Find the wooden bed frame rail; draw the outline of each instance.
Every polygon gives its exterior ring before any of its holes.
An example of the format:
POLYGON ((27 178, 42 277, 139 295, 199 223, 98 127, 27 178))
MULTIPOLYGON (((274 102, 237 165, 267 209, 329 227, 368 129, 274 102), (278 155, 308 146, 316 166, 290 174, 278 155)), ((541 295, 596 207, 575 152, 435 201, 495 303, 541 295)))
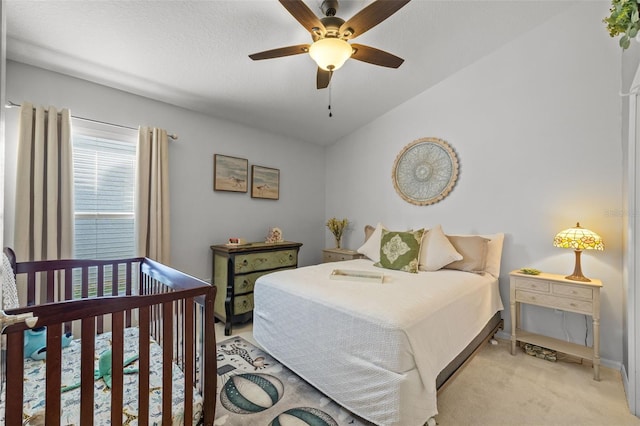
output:
MULTIPOLYGON (((162 424, 172 424, 172 364, 176 363, 184 372, 184 411, 185 425, 193 416, 193 387, 203 396, 203 425, 214 425, 217 376, 214 319, 213 313, 216 288, 203 281, 146 258, 136 258, 106 261, 90 260, 70 260, 23 262, 17 263, 11 249, 5 249, 15 272, 19 287, 26 281, 27 306, 5 311, 9 315, 31 313, 38 318, 36 327, 47 326, 46 396, 45 425, 59 425, 61 412, 61 339, 63 334, 75 330, 74 337, 81 337, 81 375, 80 420, 82 425, 93 425, 95 336, 111 329, 112 365, 124 365, 124 327, 135 326, 139 328, 139 356, 138 423, 147 426, 149 417, 149 388, 150 342, 142 336, 151 336, 162 348, 163 367, 162 424)), ((6 387, 5 425, 23 425, 24 330, 28 328, 23 322, 5 327, 3 334, 7 335, 6 368, 3 379, 6 387)), ((111 425, 122 425, 123 387, 123 370, 112 369, 111 406, 111 425)))

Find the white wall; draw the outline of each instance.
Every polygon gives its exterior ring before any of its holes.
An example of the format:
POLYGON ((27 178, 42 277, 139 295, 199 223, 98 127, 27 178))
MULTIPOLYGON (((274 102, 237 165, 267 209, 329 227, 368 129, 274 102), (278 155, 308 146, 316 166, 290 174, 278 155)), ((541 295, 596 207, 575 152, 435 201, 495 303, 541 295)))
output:
MULTIPOLYGON (((615 40, 610 39, 601 21, 608 11, 609 2, 585 2, 545 23, 362 128, 327 149, 326 216, 349 217, 354 222, 344 241, 346 246, 356 248, 362 243, 362 226, 380 221, 392 228, 401 229, 442 224, 446 233, 506 233, 500 283, 504 304, 508 308, 508 272, 526 266, 566 275, 573 271, 574 253, 551 246, 553 238, 558 231, 575 225, 576 221, 602 235, 607 249, 603 252, 584 252, 582 262, 584 275, 603 279, 601 333, 603 362, 619 367, 622 360, 622 163, 620 101, 619 94, 621 69, 619 49, 615 40), (393 189, 391 174, 394 159, 404 146, 416 139, 427 136, 443 138, 456 149, 460 163, 460 176, 456 187, 446 199, 432 206, 414 206, 403 201, 393 189)), ((562 315, 551 310, 525 306, 523 312, 525 328, 563 339, 562 315)), ((567 314, 567 329, 573 341, 584 342, 585 322, 583 315, 567 314)), ((507 331, 511 327, 508 309, 503 312, 507 331)), ((589 343, 592 336, 589 324, 589 343)))
MULTIPOLYGON (((319 263, 324 242, 324 165, 322 161, 324 148, 281 137, 96 84, 10 61, 7 67, 7 99, 17 103, 28 101, 38 104, 70 108, 73 115, 129 126, 150 125, 161 127, 179 135, 179 140, 170 142, 170 186, 172 241, 172 263, 174 267, 204 279, 211 278, 211 260, 210 245, 223 243, 231 236, 239 236, 251 241, 263 241, 270 227, 277 226, 283 229, 284 239, 304 243, 300 255, 300 265, 319 263), (256 164, 280 169, 281 186, 279 201, 252 199, 249 193, 213 192, 213 157, 215 153, 247 158, 250 164, 256 164)), ((6 184, 5 188, 6 218, 5 222, 6 244, 12 244, 15 212, 15 174, 18 109, 11 109, 7 111, 6 130, 6 184)))

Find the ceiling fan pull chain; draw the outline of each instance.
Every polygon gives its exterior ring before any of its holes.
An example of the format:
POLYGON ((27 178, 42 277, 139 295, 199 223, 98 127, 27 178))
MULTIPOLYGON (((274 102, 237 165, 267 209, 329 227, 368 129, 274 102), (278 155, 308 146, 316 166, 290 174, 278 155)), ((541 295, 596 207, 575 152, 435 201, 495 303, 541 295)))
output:
POLYGON ((331 92, 331 85, 330 83, 328 88, 329 90, 329 105, 328 103, 329 116, 330 118, 334 116, 333 115, 331 109, 331 99, 332 101, 331 92))

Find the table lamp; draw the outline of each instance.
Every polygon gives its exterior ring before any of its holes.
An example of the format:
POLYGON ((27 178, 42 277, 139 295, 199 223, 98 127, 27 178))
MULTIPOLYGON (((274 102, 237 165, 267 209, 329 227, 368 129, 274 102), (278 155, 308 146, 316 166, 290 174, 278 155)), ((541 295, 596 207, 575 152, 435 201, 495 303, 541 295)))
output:
POLYGON ((570 280, 586 282, 592 281, 583 275, 581 269, 581 254, 582 250, 604 250, 604 244, 601 237, 592 231, 582 228, 578 222, 575 227, 563 230, 556 235, 553 244, 556 247, 575 249, 575 265, 573 273, 565 278, 570 280))

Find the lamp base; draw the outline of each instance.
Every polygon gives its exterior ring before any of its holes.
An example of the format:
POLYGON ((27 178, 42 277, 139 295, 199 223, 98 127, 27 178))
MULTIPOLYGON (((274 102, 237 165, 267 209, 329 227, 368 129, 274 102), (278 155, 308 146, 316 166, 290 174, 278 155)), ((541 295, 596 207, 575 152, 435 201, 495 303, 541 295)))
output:
POLYGON ((592 281, 588 278, 583 276, 570 275, 565 277, 565 278, 569 280, 585 282, 590 282, 592 281))
POLYGON ((565 277, 566 279, 575 281, 586 282, 590 282, 591 280, 583 275, 581 269, 581 250, 575 250, 575 265, 573 273, 570 275, 565 277))

